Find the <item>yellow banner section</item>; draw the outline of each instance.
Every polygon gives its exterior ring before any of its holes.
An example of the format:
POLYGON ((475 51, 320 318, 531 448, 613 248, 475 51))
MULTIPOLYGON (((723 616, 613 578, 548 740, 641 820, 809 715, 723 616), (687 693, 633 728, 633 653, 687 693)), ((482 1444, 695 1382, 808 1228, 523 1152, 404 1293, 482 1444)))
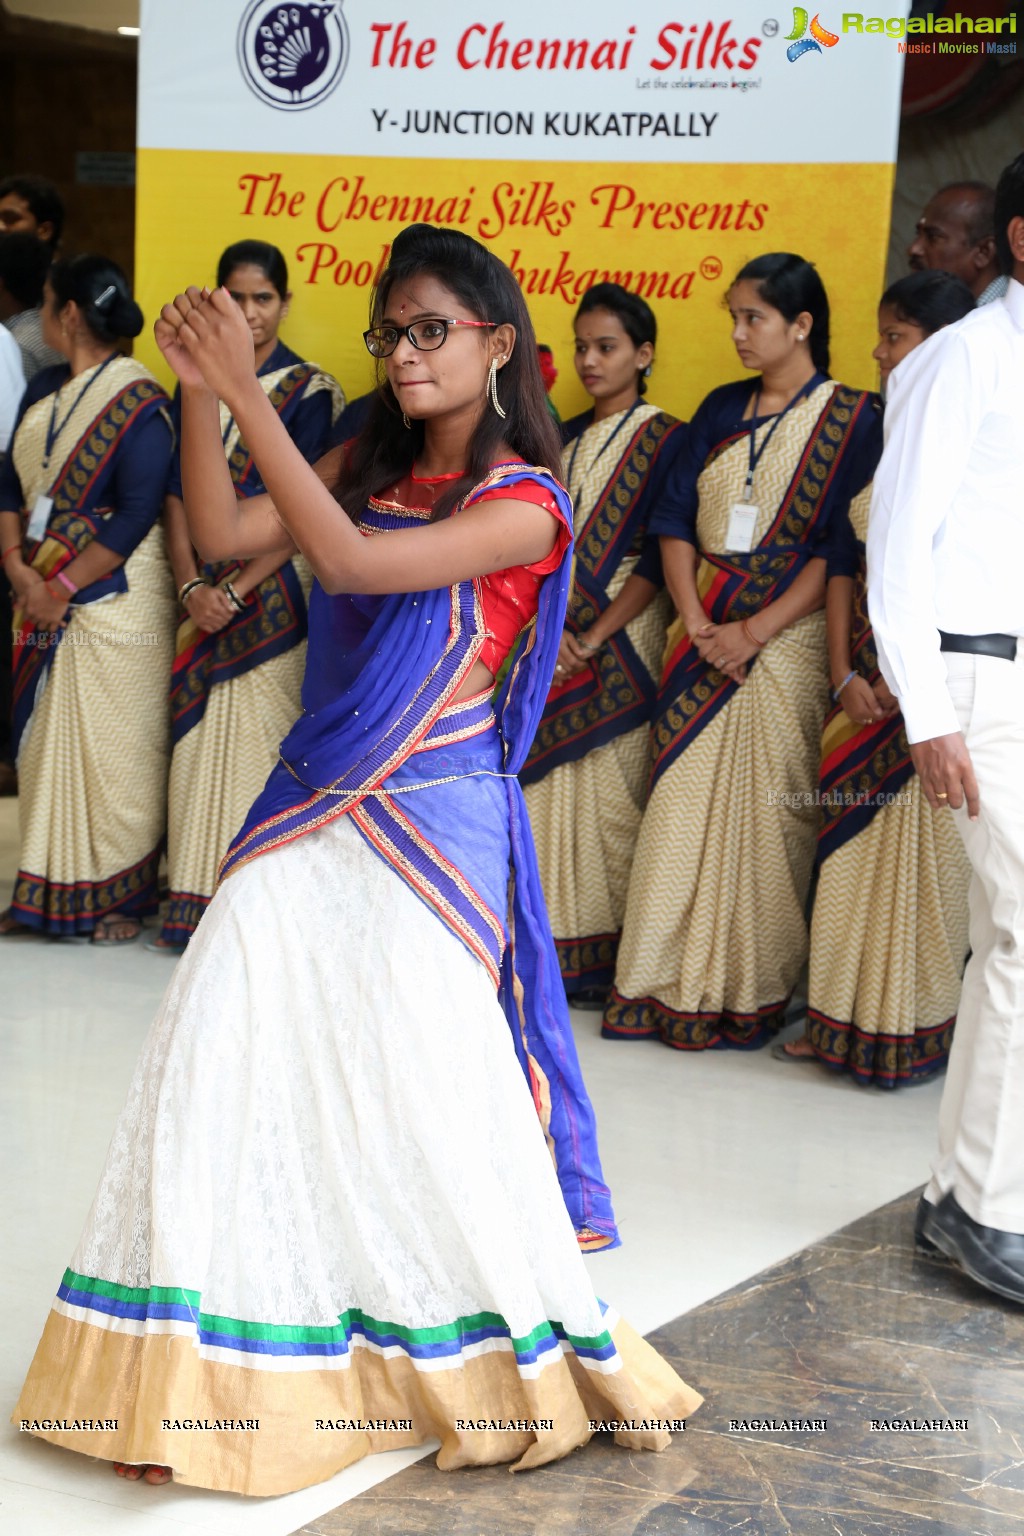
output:
MULTIPOLYGON (((877 164, 672 166, 633 164, 442 161, 140 149, 138 155, 136 295, 150 323, 164 302, 189 283, 212 283, 220 250, 241 238, 258 238, 280 246, 288 264, 294 301, 282 335, 293 349, 336 375, 350 400, 373 385, 373 369, 362 343, 372 287, 396 231, 417 219, 456 228, 482 241, 513 268, 527 295, 538 338, 552 347, 560 374, 553 398, 565 417, 589 404, 572 367, 572 318, 582 293, 596 281, 617 281, 649 300, 660 328, 650 398, 665 409, 687 418, 709 388, 743 374, 729 340, 730 322, 724 301, 730 281, 744 262, 767 251, 793 250, 816 263, 832 305, 832 375, 858 387, 875 386, 875 319, 884 273, 894 167, 877 164)), ((164 379, 167 373, 149 332, 137 344, 138 355, 164 379)))

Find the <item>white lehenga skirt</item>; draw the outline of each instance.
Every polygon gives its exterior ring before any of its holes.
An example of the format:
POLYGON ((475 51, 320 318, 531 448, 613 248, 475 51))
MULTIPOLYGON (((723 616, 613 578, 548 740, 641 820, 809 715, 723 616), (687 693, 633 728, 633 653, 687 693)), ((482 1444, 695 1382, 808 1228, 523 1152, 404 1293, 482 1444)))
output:
POLYGON ((628 1447, 662 1448, 668 1435, 651 1420, 682 1419, 702 1401, 659 1356, 595 1298, 506 1021, 484 969, 342 818, 244 866, 219 890, 175 974, 143 1050, 87 1225, 47 1323, 15 1415, 60 1445, 111 1459, 169 1465, 182 1482, 266 1496, 325 1479, 366 1453, 440 1438, 439 1467, 506 1461, 527 1467, 558 1457, 589 1438, 588 1418, 633 1422, 617 1436, 628 1447))

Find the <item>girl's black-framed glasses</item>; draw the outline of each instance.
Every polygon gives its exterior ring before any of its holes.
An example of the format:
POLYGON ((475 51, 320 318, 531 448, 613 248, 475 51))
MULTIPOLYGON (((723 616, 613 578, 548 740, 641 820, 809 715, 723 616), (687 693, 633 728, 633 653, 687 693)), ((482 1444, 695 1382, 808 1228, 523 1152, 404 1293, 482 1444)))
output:
POLYGON ((472 321, 445 317, 428 317, 414 322, 407 326, 381 325, 372 328, 363 333, 363 339, 369 353, 376 358, 386 358, 394 352, 401 338, 405 335, 416 350, 431 351, 439 349, 446 341, 449 327, 496 328, 497 322, 472 321))

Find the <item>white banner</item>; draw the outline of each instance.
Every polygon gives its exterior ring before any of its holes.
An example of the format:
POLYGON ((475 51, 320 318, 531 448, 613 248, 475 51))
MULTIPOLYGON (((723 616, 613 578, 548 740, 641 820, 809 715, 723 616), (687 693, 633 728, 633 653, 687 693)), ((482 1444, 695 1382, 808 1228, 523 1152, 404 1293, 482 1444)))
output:
MULTIPOLYGON (((326 0, 313 4, 274 0, 142 0, 139 143, 148 148, 216 149, 438 159, 642 162, 711 164, 879 162, 893 158, 903 55, 896 35, 850 27, 851 12, 818 13, 765 0, 738 0, 727 7, 660 0, 642 10, 611 0, 554 5, 522 0, 511 15, 478 0, 444 0, 444 4, 391 4, 389 0, 326 0)), ((885 20, 899 27, 908 7, 889 3, 885 20)))
MULTIPOLYGON (((770 0, 737 0, 724 9, 707 0, 657 0, 643 8, 612 0, 552 4, 539 0, 446 0, 428 6, 418 0, 142 0, 137 220, 139 297, 147 315, 186 282, 212 282, 219 251, 244 236, 268 240, 283 251, 294 296, 285 339, 336 373, 349 395, 368 388, 373 374, 361 342, 371 292, 397 230, 418 219, 471 234, 509 264, 525 291, 539 336, 554 347, 560 375, 553 397, 562 412, 581 410, 586 401, 571 365, 571 316, 588 286, 619 282, 653 304, 659 325, 658 403, 682 415, 736 366, 722 301, 739 266, 764 251, 794 250, 817 264, 833 300, 833 365, 849 383, 873 383, 874 316, 883 278, 898 124, 905 3, 858 32, 855 13, 816 13, 770 0)), ((158 354, 144 342, 139 352, 160 369, 158 354)))

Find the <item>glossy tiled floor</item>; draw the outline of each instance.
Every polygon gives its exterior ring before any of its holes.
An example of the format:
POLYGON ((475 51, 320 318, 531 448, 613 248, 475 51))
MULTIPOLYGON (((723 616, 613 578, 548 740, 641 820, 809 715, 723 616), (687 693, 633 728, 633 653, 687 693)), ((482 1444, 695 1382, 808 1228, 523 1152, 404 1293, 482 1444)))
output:
POLYGON ((1024 1531, 1024 1312, 975 1288, 941 1258, 916 1255, 912 1238, 914 1195, 860 1220, 657 1331, 653 1341, 680 1373, 705 1393, 705 1402, 665 1454, 629 1455, 603 1436, 558 1464, 512 1478, 505 1468, 444 1475, 426 1461, 305 1527, 296 1536, 711 1536, 1017 1536, 1024 1531), (909 1421, 942 1428, 893 1428, 909 1421))
MULTIPOLYGON (((581 1057, 599 1117, 606 1174, 614 1190, 625 1246, 589 1260, 596 1288, 642 1331, 657 1328, 919 1184, 926 1176, 941 1085, 888 1095, 859 1089, 811 1067, 777 1063, 764 1054, 677 1054, 654 1043, 601 1042, 594 1014, 575 1016, 581 1057)), ((4 1168, 0 1397, 9 1410, 84 1218, 137 1051, 174 962, 134 946, 114 952, 30 940, 0 941, 0 1167, 4 1168)), ((6 1424, 0 1430, 0 1528, 17 1536, 111 1532, 118 1536, 174 1536, 202 1532, 281 1536, 307 1525, 415 1459, 415 1452, 363 1463, 326 1485, 278 1500, 255 1502, 182 1488, 125 1486, 107 1468, 20 1435, 6 1424)), ((605 1474, 622 1492, 648 1488, 656 1505, 677 1494, 684 1481, 673 1457, 614 1457, 605 1474)), ((505 1536, 505 1528, 486 1525, 488 1505, 472 1517, 479 1473, 441 1479, 430 1470, 438 1498, 468 1511, 474 1536, 505 1536)), ((6 885, 15 860, 15 803, 0 800, 0 880, 6 885)), ((639 1522, 621 1529, 659 1531, 673 1527, 639 1522)), ((688 1364, 686 1374, 703 1388, 703 1378, 688 1364)), ((578 1529, 612 1531, 608 1523, 578 1529)))

